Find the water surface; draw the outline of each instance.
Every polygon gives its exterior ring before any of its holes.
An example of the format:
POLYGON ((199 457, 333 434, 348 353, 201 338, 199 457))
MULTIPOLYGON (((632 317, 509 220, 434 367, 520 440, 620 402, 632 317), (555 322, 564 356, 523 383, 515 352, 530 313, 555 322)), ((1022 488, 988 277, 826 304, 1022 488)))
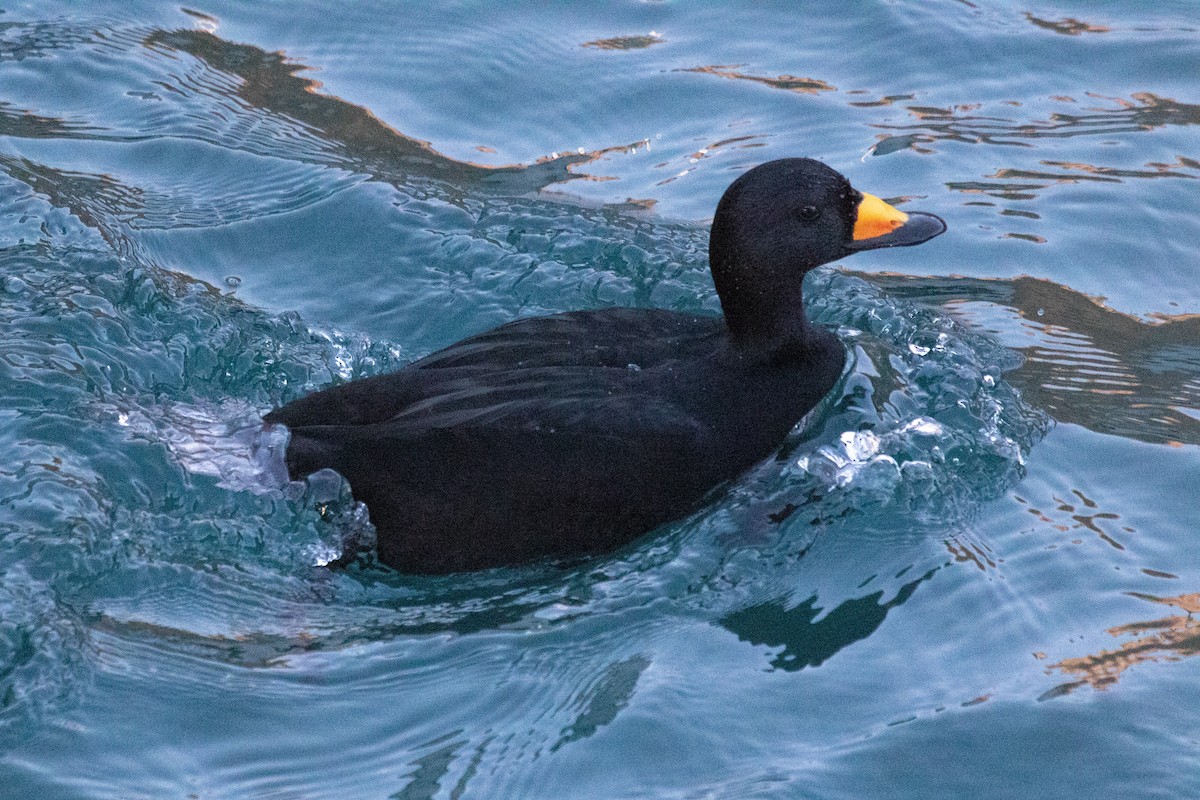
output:
POLYGON ((998 2, 726 4, 331 4, 0 3, 0 796, 16 798, 471 797, 1185 797, 1200 794, 1198 738, 1200 567, 1192 546, 1200 492, 1199 97, 1200 22, 1191 3, 1014 6, 998 2), (755 163, 798 154, 822 158, 864 189, 947 218, 949 233, 921 248, 859 255, 811 277, 809 313, 846 340, 853 366, 808 427, 697 513, 602 559, 441 578, 404 577, 366 563, 342 572, 321 567, 365 518, 336 479, 282 487, 255 479, 246 455, 261 412, 322 386, 389 370, 470 334, 521 316, 617 305, 718 312, 706 262, 706 222, 726 184, 755 163))

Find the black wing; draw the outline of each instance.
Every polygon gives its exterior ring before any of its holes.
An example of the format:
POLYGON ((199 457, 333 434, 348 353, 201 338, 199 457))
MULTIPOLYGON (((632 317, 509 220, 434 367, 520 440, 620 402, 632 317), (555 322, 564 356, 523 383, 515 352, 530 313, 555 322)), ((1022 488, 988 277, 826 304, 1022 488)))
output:
POLYGON ((713 351, 724 326, 720 319, 653 309, 607 309, 520 320, 461 341, 393 373, 360 380, 316 392, 269 413, 264 421, 283 424, 292 429, 316 424, 368 425, 386 421, 418 404, 452 395, 497 392, 511 397, 527 391, 531 397, 570 397, 569 377, 560 373, 562 369, 599 370, 594 379, 602 383, 613 378, 604 374, 608 369, 636 372, 691 359, 713 351), (547 370, 539 375, 525 370, 547 370))

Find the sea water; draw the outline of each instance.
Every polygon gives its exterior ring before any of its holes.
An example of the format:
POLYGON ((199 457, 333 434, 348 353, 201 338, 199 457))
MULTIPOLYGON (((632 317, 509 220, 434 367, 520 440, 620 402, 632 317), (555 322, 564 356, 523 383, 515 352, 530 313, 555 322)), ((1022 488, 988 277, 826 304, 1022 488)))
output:
POLYGON ((1191 2, 1015 5, 997 2, 487 4, 0 2, 0 798, 542 798, 1187 797, 1200 795, 1199 563, 1193 546, 1200 509, 1200 91, 1200 18, 1191 2), (850 364, 838 388, 777 452, 691 514, 605 557, 439 578, 403 576, 368 562, 330 570, 346 536, 370 535, 369 521, 336 474, 290 485, 279 470, 280 439, 261 434, 261 413, 318 388, 391 370, 460 338, 516 318, 580 308, 637 306, 720 313, 707 266, 707 221, 725 185, 755 163, 799 154, 824 159, 864 190, 947 219, 949 232, 922 247, 857 255, 809 278, 808 313, 844 340, 850 364))

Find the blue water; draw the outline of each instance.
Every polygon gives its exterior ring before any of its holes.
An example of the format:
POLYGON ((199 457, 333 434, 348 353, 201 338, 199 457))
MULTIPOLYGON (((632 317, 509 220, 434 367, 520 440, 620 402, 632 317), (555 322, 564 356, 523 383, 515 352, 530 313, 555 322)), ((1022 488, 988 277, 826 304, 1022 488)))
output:
POLYGON ((758 798, 1200 797, 1200 563, 1193 544, 1200 511, 1200 97, 1200 16, 1193 2, 1012 5, 991 0, 730 5, 662 2, 603 4, 163 3, 0 3, 0 798, 758 798), (251 454, 260 413, 318 387, 395 368, 454 340, 521 316, 614 305, 718 311, 706 264, 706 222, 726 184, 755 163, 798 154, 825 159, 863 189, 947 219, 950 232, 923 247, 858 255, 811 277, 809 312, 848 343, 852 369, 806 428, 699 512, 604 558, 451 577, 413 579, 368 564, 337 572, 321 566, 367 521, 337 479, 281 486, 251 454))

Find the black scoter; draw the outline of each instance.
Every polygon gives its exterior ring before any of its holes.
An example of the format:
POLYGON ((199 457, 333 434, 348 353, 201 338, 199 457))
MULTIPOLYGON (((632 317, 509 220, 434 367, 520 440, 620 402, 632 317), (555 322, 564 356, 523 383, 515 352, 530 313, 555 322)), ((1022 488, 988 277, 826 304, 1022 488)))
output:
POLYGON ((696 508, 706 493, 770 455, 800 419, 832 389, 844 369, 845 351, 837 336, 807 320, 802 304, 802 279, 812 269, 858 251, 923 243, 946 230, 936 215, 904 212, 854 189, 843 175, 814 159, 788 158, 758 165, 735 180, 719 202, 710 231, 710 267, 724 318, 656 309, 612 308, 517 320, 451 345, 395 372, 324 389, 271 412, 263 420, 290 429, 285 463, 293 480, 327 467, 347 478, 354 497, 366 504, 377 533, 377 557, 392 568, 412 573, 448 573, 608 551, 696 508))

